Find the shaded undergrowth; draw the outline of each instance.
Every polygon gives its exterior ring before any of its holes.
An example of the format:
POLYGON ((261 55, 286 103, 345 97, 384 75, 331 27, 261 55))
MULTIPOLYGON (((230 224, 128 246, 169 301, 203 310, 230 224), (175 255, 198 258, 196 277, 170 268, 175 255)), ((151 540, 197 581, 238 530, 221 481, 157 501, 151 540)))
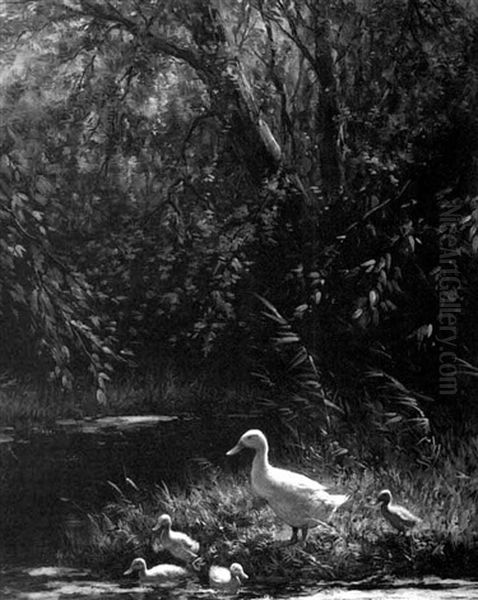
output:
MULTIPOLYGON (((253 582, 268 582, 349 581, 372 577, 434 575, 470 577, 475 576, 478 562, 478 528, 476 507, 478 496, 478 467, 469 468, 469 456, 477 453, 476 444, 461 450, 453 457, 444 458, 433 468, 415 468, 411 471, 385 465, 380 468, 345 469, 324 474, 331 487, 351 493, 351 499, 333 519, 329 527, 312 530, 306 543, 288 545, 290 529, 280 522, 265 504, 252 496, 246 472, 235 476, 212 470, 182 489, 159 487, 139 490, 131 479, 114 486, 118 499, 100 512, 83 516, 83 525, 75 532, 65 531, 61 561, 89 568, 119 578, 133 557, 144 556, 149 564, 175 561, 165 551, 156 553, 152 528, 158 515, 165 511, 172 515, 175 528, 186 531, 199 540, 205 566, 212 563, 227 565, 235 561, 241 562, 253 582), (424 520, 411 535, 396 534, 383 519, 374 502, 377 492, 384 487, 392 488, 395 497, 424 520)), ((308 464, 301 464, 301 470, 308 470, 308 464)))
POLYGON ((42 386, 36 381, 21 381, 14 378, 0 377, 0 426, 13 427, 18 430, 50 427, 59 418, 77 418, 124 415, 159 414, 192 414, 204 417, 218 413, 218 408, 221 413, 250 412, 254 404, 257 392, 252 385, 240 382, 224 385, 204 373, 194 375, 190 373, 181 373, 178 369, 168 368, 158 372, 149 372, 143 375, 129 375, 117 378, 108 384, 107 400, 102 405, 97 402, 94 385, 79 381, 73 389, 69 391, 42 386))

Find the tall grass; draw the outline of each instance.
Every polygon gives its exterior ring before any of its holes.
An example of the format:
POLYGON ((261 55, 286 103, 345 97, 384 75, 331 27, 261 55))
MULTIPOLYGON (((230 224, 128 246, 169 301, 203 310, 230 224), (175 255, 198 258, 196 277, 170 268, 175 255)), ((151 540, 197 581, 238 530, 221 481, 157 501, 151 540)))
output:
MULTIPOLYGON (((252 496, 246 472, 235 476, 223 474, 213 469, 185 488, 172 490, 166 487, 138 490, 131 481, 115 487, 118 498, 101 512, 88 515, 86 532, 80 540, 66 530, 61 560, 118 576, 134 556, 144 556, 152 563, 171 561, 171 557, 163 553, 155 554, 152 527, 158 515, 163 512, 171 514, 176 528, 188 532, 200 541, 205 564, 241 562, 253 581, 279 582, 283 581, 352 580, 375 577, 433 574, 444 576, 474 576, 478 562, 478 525, 477 521, 478 467, 471 468, 467 458, 478 450, 476 446, 465 447, 455 456, 441 459, 437 465, 406 470, 387 463, 378 468, 347 469, 327 473, 327 479, 335 488, 349 492, 353 498, 334 517, 329 528, 313 529, 306 544, 287 545, 290 531, 267 506, 252 496), (377 492, 389 486, 395 497, 424 520, 411 536, 398 534, 384 521, 374 502, 377 492)), ((307 470, 306 463, 295 467, 307 470)))

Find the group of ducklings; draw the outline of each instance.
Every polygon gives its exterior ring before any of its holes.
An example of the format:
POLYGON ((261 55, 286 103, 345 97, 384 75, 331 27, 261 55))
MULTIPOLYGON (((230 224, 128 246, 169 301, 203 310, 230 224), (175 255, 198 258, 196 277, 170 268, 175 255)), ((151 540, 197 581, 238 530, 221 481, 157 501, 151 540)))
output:
MULTIPOLYGON (((297 543, 299 529, 302 534, 302 541, 306 540, 309 529, 326 523, 335 512, 350 499, 349 495, 329 493, 324 485, 301 474, 285 469, 272 466, 268 459, 269 447, 266 436, 259 429, 251 429, 242 435, 237 444, 225 454, 229 456, 236 454, 246 447, 255 451, 251 472, 251 482, 254 493, 266 501, 279 518, 289 525, 292 529, 291 543, 297 543)), ((148 570, 143 558, 134 559, 125 575, 138 571, 141 582, 165 582, 186 579, 191 575, 190 567, 198 571, 199 558, 199 543, 184 533, 173 530, 171 517, 165 514, 160 516, 153 530, 158 532, 159 545, 170 552, 175 557, 190 566, 184 567, 171 564, 160 564, 148 570)), ((392 493, 388 490, 382 490, 376 499, 385 518, 393 527, 401 532, 405 532, 422 521, 404 507, 392 504, 392 493)), ((208 573, 210 587, 232 592, 236 591, 248 577, 240 563, 233 563, 229 568, 212 565, 208 573)))
MULTIPOLYGON (((167 514, 163 514, 158 519, 153 531, 158 533, 157 544, 153 545, 156 551, 162 548, 181 561, 185 562, 187 566, 181 566, 173 564, 160 564, 148 569, 144 558, 135 558, 124 574, 124 576, 138 570, 141 583, 165 583, 178 582, 189 578, 193 572, 200 570, 202 560, 199 556, 200 544, 185 533, 173 530, 171 517, 167 514)), ((228 592, 235 592, 248 577, 240 563, 232 563, 229 568, 213 565, 209 567, 208 578, 210 587, 216 589, 228 592)))

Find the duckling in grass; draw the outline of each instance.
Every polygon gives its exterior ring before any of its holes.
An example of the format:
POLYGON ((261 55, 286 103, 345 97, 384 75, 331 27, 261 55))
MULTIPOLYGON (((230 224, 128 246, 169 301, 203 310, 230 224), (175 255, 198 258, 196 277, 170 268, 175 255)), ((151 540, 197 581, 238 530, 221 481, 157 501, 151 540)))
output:
POLYGON ((383 516, 393 527, 401 532, 406 532, 422 521, 417 517, 405 508, 399 505, 392 504, 392 495, 389 489, 385 489, 380 492, 377 498, 376 503, 381 505, 381 511, 383 516))
POLYGON ((128 575, 136 571, 139 573, 139 579, 141 583, 148 584, 158 584, 178 583, 187 579, 192 574, 185 568, 177 565, 169 564, 160 564, 148 569, 145 560, 142 558, 135 558, 128 569, 124 573, 124 575, 128 575))
POLYGON ((163 514, 158 519, 156 524, 153 528, 153 532, 159 532, 159 542, 162 547, 170 552, 175 557, 186 562, 190 562, 198 557, 199 547, 199 543, 186 534, 172 529, 172 522, 171 517, 167 514, 163 514))
POLYGON ((323 523, 341 506, 350 498, 346 495, 328 493, 323 485, 301 474, 288 470, 272 466, 269 462, 268 456, 269 448, 267 438, 260 430, 253 429, 246 432, 232 449, 227 452, 228 456, 234 455, 245 448, 252 448, 255 452, 251 472, 251 481, 254 492, 260 497, 266 500, 274 512, 292 528, 291 544, 297 542, 299 527, 302 532, 302 541, 306 540, 308 529, 323 523))
POLYGON ((244 581, 246 581, 249 577, 244 571, 242 565, 239 563, 232 563, 229 568, 213 565, 209 568, 209 572, 208 574, 210 587, 221 591, 233 593, 237 591, 244 581))

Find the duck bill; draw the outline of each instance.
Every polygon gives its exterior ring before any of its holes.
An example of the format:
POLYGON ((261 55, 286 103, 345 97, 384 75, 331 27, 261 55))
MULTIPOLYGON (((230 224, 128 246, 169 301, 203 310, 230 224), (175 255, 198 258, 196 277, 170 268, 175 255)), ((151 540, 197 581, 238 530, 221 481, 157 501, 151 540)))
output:
POLYGON ((123 574, 124 575, 128 575, 132 573, 133 571, 134 570, 130 568, 126 570, 123 574))
POLYGON ((238 453, 244 448, 243 444, 239 441, 237 444, 226 453, 226 456, 230 456, 234 455, 238 453))
POLYGON ((249 578, 249 577, 244 571, 241 575, 241 579, 244 580, 248 580, 249 578))
POLYGON ((152 529, 153 532, 157 532, 162 530, 163 528, 163 524, 161 523, 157 523, 159 524, 154 525, 152 529))

